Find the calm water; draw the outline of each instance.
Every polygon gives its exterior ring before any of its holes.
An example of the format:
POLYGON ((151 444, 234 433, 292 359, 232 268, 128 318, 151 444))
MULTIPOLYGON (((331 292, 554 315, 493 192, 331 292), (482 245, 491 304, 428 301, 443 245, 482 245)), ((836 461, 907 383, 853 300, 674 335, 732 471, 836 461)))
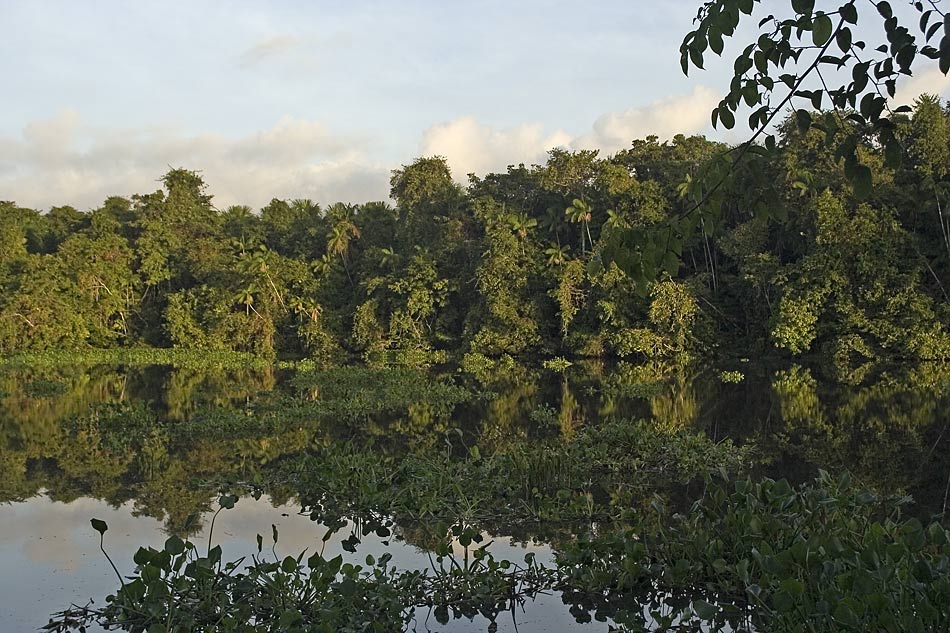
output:
MULTIPOLYGON (((306 429, 247 436, 230 443, 194 440, 176 443, 174 429, 226 409, 252 412, 259 403, 290 395, 292 371, 204 368, 77 366, 61 368, 0 368, 0 596, 0 631, 35 630, 54 611, 102 597, 115 588, 116 577, 100 552, 88 519, 95 517, 108 521, 107 547, 122 572, 131 571, 131 555, 139 545, 160 545, 170 532, 202 541, 219 480, 253 482, 263 468, 335 438, 324 429, 319 438, 306 429), (104 436, 90 420, 114 407, 155 416, 164 429, 136 442, 134 451, 121 432, 104 436)), ((383 451, 445 450, 446 437, 461 437, 465 446, 478 445, 483 453, 509 440, 560 436, 567 442, 579 428, 616 416, 648 418, 666 428, 696 430, 714 438, 754 444, 761 473, 801 482, 821 470, 850 470, 856 480, 881 492, 914 496, 913 512, 929 517, 945 511, 950 483, 950 369, 945 365, 924 365, 843 373, 812 367, 738 363, 713 369, 586 363, 560 373, 514 366, 476 378, 450 370, 441 376, 481 394, 449 415, 422 413, 368 420, 361 432, 383 451)), ((229 560, 256 552, 256 534, 269 535, 272 523, 278 527, 280 556, 318 548, 326 528, 299 514, 292 489, 275 487, 258 500, 247 497, 219 517, 214 536, 229 560)), ((498 620, 499 631, 606 631, 607 623, 578 624, 557 595, 542 596, 498 620)), ((399 528, 389 541, 365 537, 357 557, 389 551, 400 568, 424 568, 430 564, 423 537, 399 528)), ((529 550, 543 560, 551 558, 551 547, 534 541, 517 542, 500 533, 491 551, 497 557, 520 561, 529 550)), ((485 631, 486 620, 457 620, 442 628, 422 611, 413 624, 416 630, 485 631)), ((327 543, 327 552, 336 553, 349 530, 343 529, 327 543)))

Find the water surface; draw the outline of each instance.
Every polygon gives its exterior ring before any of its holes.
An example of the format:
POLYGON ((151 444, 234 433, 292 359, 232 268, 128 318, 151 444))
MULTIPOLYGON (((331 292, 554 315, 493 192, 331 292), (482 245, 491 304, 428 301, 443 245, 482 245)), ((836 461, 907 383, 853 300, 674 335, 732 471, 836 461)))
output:
MULTIPOLYGON (((291 370, 210 367, 124 366, 8 367, 0 369, 0 590, 6 597, 0 615, 4 630, 31 630, 43 624, 51 612, 114 592, 118 579, 98 549, 98 536, 88 524, 92 516, 108 521, 107 548, 123 573, 131 571, 131 556, 140 545, 159 546, 171 532, 202 542, 221 482, 256 482, 265 470, 328 442, 360 440, 383 454, 398 455, 408 451, 491 452, 507 442, 547 438, 568 442, 579 429, 619 417, 648 419, 661 428, 687 429, 754 447, 757 472, 803 482, 819 470, 850 471, 858 482, 885 494, 911 494, 916 501, 911 511, 928 518, 945 512, 950 484, 950 370, 944 365, 880 368, 848 373, 798 365, 782 366, 738 362, 715 368, 583 363, 558 372, 511 365, 474 378, 454 368, 432 372, 432 378, 464 386, 478 395, 448 411, 418 406, 368 417, 358 425, 329 423, 248 432, 224 442, 196 433, 194 424, 211 424, 221 412, 247 412, 249 421, 261 405, 298 397, 291 370), (159 422, 127 432, 103 433, 94 421, 105 414, 159 422)), ((292 485, 271 484, 261 499, 245 498, 219 517, 214 538, 229 560, 256 552, 256 534, 269 536, 272 523, 278 527, 280 556, 318 548, 327 528, 301 514, 292 485)), ((498 620, 499 630, 538 631, 607 630, 607 623, 577 623, 558 595, 542 596, 498 620)), ((426 541, 415 526, 398 526, 390 539, 364 535, 357 557, 391 551, 396 566, 423 569, 429 564, 426 541)), ((549 560, 552 546, 533 541, 522 525, 501 526, 491 553, 518 562, 530 551, 549 560)), ((449 631, 486 630, 486 620, 449 622, 449 631)), ((419 612, 413 628, 443 630, 429 614, 419 612)), ((324 547, 335 554, 353 525, 337 532, 324 547)))

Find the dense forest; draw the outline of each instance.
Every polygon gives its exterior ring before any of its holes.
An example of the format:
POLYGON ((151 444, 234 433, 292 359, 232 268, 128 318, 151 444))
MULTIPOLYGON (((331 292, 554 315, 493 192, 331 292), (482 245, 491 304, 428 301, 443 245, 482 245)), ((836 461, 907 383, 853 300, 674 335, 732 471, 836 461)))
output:
POLYGON ((66 205, 41 212, 0 201, 0 353, 94 347, 150 346, 226 350, 329 360, 351 353, 369 356, 456 354, 645 357, 721 354, 822 355, 843 364, 883 358, 947 359, 950 353, 950 106, 924 96, 896 130, 904 153, 900 168, 887 167, 881 148, 870 139, 858 148, 859 159, 873 171, 874 188, 869 196, 856 196, 843 165, 815 127, 803 133, 791 120, 783 126, 777 149, 755 167, 761 192, 744 180, 741 163, 714 214, 707 213, 649 276, 630 274, 629 267, 601 255, 613 231, 670 226, 684 218, 690 179, 710 159, 730 149, 700 136, 637 140, 611 157, 594 151, 552 150, 545 165, 519 166, 457 185, 442 157, 423 158, 392 172, 390 202, 321 206, 309 200, 274 200, 258 212, 244 205, 217 209, 199 172, 176 168, 163 175, 161 190, 127 198, 113 197, 87 213, 66 205))

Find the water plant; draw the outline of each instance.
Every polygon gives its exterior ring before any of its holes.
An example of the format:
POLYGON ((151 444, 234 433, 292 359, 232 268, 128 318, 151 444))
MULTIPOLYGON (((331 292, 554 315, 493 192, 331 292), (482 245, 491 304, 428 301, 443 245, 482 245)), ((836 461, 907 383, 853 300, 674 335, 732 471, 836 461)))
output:
MULTIPOLYGON (((541 566, 528 554, 523 565, 493 558, 482 531, 463 521, 435 527, 432 566, 422 570, 394 570, 388 554, 357 564, 315 553, 280 558, 276 553, 277 531, 273 529, 272 557, 264 553, 262 536, 249 563, 241 559, 223 564, 221 547, 209 545, 205 556, 190 542, 171 536, 160 550, 143 546, 135 555, 136 569, 102 607, 74 606, 55 615, 44 628, 49 631, 81 630, 90 623, 130 631, 396 631, 406 629, 416 608, 428 607, 443 624, 451 617, 482 616, 491 621, 541 591, 559 590, 579 621, 612 619, 623 630, 711 631, 744 630, 839 632, 873 630, 918 632, 945 630, 950 622, 950 536, 943 526, 900 517, 903 500, 883 499, 852 484, 847 474, 835 479, 823 472, 815 481, 795 489, 784 481, 708 478, 705 492, 686 513, 677 513, 658 500, 608 530, 590 530, 562 545, 553 567, 541 566), (462 557, 452 554, 453 542, 465 548, 462 557)), ((352 534, 344 548, 354 553, 360 540, 352 534)), ((102 538, 108 526, 94 519, 93 526, 102 538)), ((233 497, 219 499, 221 509, 233 506, 233 497)))
MULTIPOLYGON (((342 555, 327 559, 321 551, 280 558, 275 551, 279 536, 273 526, 271 555, 264 551, 264 538, 257 536, 257 553, 249 558, 223 562, 221 546, 209 544, 204 556, 193 542, 170 536, 161 549, 142 547, 134 554, 135 571, 125 580, 118 573, 120 588, 107 598, 104 608, 74 605, 53 616, 43 630, 59 632, 81 630, 94 623, 106 629, 149 632, 188 631, 262 632, 267 631, 346 633, 401 631, 412 619, 418 608, 429 608, 443 624, 451 617, 470 617, 479 614, 490 619, 554 584, 554 572, 537 564, 529 553, 523 565, 493 558, 480 534, 460 524, 445 532, 430 570, 398 570, 390 565, 391 555, 366 556, 363 563, 345 562, 342 555), (457 558, 447 544, 454 540, 464 545, 464 558, 457 558)), ((219 511, 233 507, 236 499, 226 495, 219 498, 219 511)), ((103 542, 107 524, 94 518, 91 523, 103 542)), ((113 563, 103 546, 103 554, 113 563)))

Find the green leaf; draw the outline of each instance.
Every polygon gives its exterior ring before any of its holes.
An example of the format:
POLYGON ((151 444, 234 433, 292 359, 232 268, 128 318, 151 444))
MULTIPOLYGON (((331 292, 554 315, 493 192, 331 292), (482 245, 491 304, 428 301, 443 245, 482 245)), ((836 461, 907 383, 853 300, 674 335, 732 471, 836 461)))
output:
POLYGON ((107 531, 108 527, 105 521, 98 519, 92 518, 91 523, 93 529, 102 535, 107 531))
POLYGON ((173 556, 179 555, 185 551, 185 544, 183 540, 177 536, 173 535, 166 540, 164 547, 165 552, 173 556))
POLYGON ((946 75, 950 70, 950 33, 943 36, 941 41, 939 55, 939 68, 942 73, 946 75))
POLYGON ((795 599, 787 592, 779 589, 772 597, 772 602, 775 608, 778 612, 785 613, 791 611, 795 605, 795 599))
POLYGON ((839 12, 843 20, 853 25, 857 23, 857 10, 853 2, 841 6, 839 12))
POLYGON ((722 34, 717 30, 711 29, 708 35, 710 49, 717 55, 721 55, 724 47, 724 43, 722 38, 722 34))
POLYGON ((285 630, 290 630, 293 626, 302 622, 303 618, 301 612, 296 609, 290 608, 282 611, 278 620, 278 626, 285 630))
POLYGON ((149 562, 152 558, 152 553, 148 550, 144 548, 140 547, 136 552, 133 557, 133 561, 138 565, 143 565, 149 562))
POLYGON ((872 173, 869 167, 862 165, 856 165, 850 178, 850 181, 854 189, 855 195, 860 201, 868 198, 872 191, 872 173))
POLYGON ((694 66, 700 69, 704 69, 703 55, 701 51, 698 46, 694 45, 689 48, 689 55, 690 59, 694 66))
POLYGON ((809 15, 814 11, 815 0, 792 0, 791 4, 794 11, 799 14, 809 15))
POLYGON ((833 615, 835 621, 850 627, 858 626, 858 617, 854 610, 845 602, 840 602, 834 610, 833 615))
POLYGON ((711 620, 719 613, 719 609, 715 605, 703 600, 697 600, 693 602, 692 607, 695 613, 703 620, 711 620))
POLYGON ((295 559, 291 556, 287 556, 281 563, 281 567, 282 571, 289 574, 294 573, 297 569, 297 563, 295 559))
POLYGON ((783 591, 794 597, 801 596, 804 592, 804 585, 796 579, 788 578, 781 582, 780 587, 780 591, 783 591))
POLYGON ((852 42, 852 35, 850 29, 845 27, 839 30, 836 35, 836 42, 839 48, 842 53, 847 53, 850 49, 852 42))
POLYGON ((812 26, 812 35, 813 43, 817 46, 823 46, 827 43, 831 36, 833 31, 833 25, 829 16, 825 14, 819 14, 814 20, 812 26))
POLYGON ((803 134, 807 132, 811 126, 812 120, 811 114, 806 110, 799 109, 795 111, 796 121, 799 132, 803 134))
POLYGON ((726 129, 732 129, 735 124, 735 119, 733 114, 731 110, 725 106, 719 107, 720 113, 720 121, 722 122, 726 129))

